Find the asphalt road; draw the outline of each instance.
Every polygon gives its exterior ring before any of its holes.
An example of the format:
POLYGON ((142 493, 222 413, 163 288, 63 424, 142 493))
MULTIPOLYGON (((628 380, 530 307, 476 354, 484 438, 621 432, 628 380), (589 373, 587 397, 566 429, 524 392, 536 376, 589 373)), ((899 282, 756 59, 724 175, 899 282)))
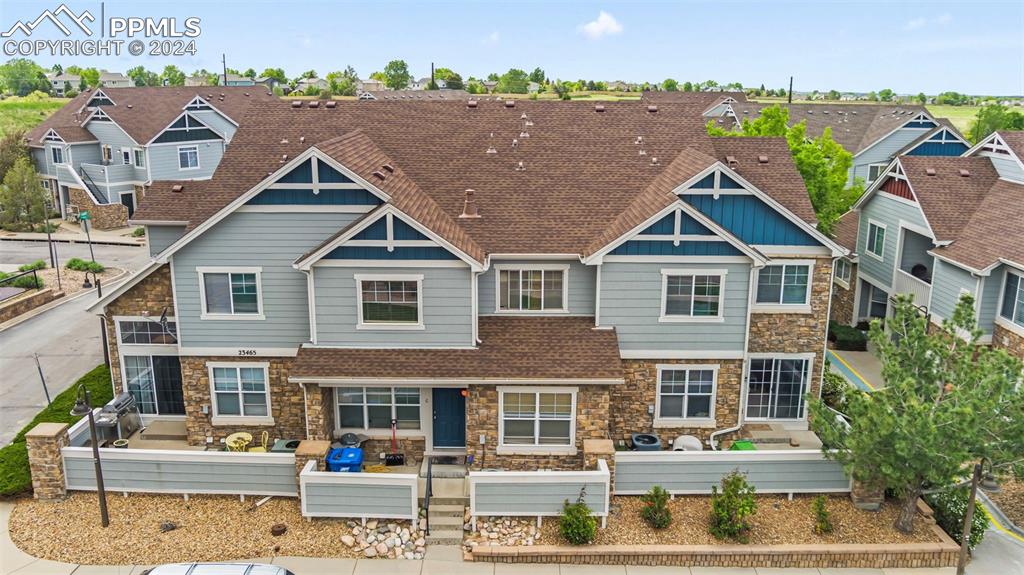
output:
MULTIPOLYGON (((84 310, 97 298, 94 291, 54 308, 0 333, 0 446, 4 445, 47 404, 33 356, 37 352, 52 397, 66 389, 82 375, 104 361, 101 346, 100 319, 84 310)), ((105 265, 135 271, 150 261, 146 247, 117 246, 94 246, 96 259, 105 265)), ((18 242, 0 241, 0 265, 19 264, 48 258, 46 242, 18 242)), ((89 258, 89 250, 87 245, 60 243, 57 249, 61 262, 73 257, 89 258)))

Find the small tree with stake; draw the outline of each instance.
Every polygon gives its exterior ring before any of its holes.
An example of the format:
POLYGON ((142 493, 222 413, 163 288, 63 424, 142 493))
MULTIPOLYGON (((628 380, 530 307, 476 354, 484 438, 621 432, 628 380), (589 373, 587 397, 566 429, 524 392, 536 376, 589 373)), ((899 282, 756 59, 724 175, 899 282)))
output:
POLYGON ((976 327, 973 297, 964 294, 950 319, 928 333, 929 320, 903 295, 896 300, 893 317, 887 321, 888 332, 883 331, 878 321, 872 322, 870 335, 881 361, 885 387, 870 394, 849 394, 846 412, 852 422, 848 431, 835 424, 821 400, 811 400, 812 423, 824 444, 837 447, 836 451, 825 451, 826 456, 840 461, 856 480, 894 491, 903 501, 894 527, 904 533, 912 532, 917 500, 924 493, 947 490, 968 480, 973 463, 987 457, 998 469, 1018 464, 1024 455, 1024 386, 1019 385, 1024 373, 1021 362, 1003 351, 979 343, 981 332, 976 327))

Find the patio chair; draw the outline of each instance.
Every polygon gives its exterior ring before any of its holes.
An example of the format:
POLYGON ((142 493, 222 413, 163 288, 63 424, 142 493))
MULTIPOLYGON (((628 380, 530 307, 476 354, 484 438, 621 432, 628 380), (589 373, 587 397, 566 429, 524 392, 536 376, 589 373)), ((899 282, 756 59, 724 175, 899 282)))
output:
POLYGON ((252 447, 247 450, 250 452, 259 452, 264 453, 268 451, 268 446, 269 434, 267 431, 263 431, 261 435, 261 445, 259 446, 252 447))

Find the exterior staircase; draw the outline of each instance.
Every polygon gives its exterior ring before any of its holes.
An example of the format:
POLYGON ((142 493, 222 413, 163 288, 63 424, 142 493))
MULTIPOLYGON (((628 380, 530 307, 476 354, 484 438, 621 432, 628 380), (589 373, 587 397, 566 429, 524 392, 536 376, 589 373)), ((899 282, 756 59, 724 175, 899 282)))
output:
POLYGON ((466 508, 468 504, 468 498, 465 493, 466 481, 465 477, 433 477, 433 494, 430 499, 428 517, 430 533, 426 538, 429 545, 461 545, 463 538, 463 521, 466 508))

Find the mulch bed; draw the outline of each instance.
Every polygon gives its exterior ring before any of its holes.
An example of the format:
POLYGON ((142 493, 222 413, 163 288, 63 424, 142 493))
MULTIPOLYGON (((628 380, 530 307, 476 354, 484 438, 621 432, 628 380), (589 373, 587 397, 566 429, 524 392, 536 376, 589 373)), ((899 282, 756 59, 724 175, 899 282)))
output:
MULTIPOLYGON (((85 272, 72 270, 62 267, 60 270, 61 290, 68 296, 83 290, 83 284, 86 276, 85 272)), ((36 271, 38 275, 43 281, 45 287, 51 288, 56 292, 58 287, 57 278, 57 271, 49 267, 45 269, 36 271)), ((96 274, 103 285, 104 284, 123 273, 123 270, 116 268, 106 268, 103 273, 96 274)), ((93 274, 89 273, 89 280, 93 283, 93 274)))
POLYGON ((989 495, 989 498, 994 501, 1006 516, 1019 528, 1024 528, 1024 481, 1011 479, 1000 481, 1001 492, 993 495, 989 495))
POLYGON ((345 519, 315 519, 309 522, 301 516, 298 498, 274 498, 258 508, 253 505, 258 498, 248 497, 243 504, 236 496, 191 496, 187 503, 181 496, 132 494, 125 498, 120 494, 108 493, 110 526, 104 530, 100 525, 96 493, 75 493, 63 502, 51 503, 21 498, 12 513, 9 528, 11 538, 20 549, 34 556, 51 560, 87 564, 153 564, 193 561, 225 561, 276 555, 322 557, 362 557, 361 553, 344 545, 340 538, 351 531, 345 519), (287 533, 277 537, 271 536, 271 526, 277 523, 287 524, 287 533), (177 529, 161 533, 160 526, 165 520, 177 523, 177 529))
MULTIPOLYGON (((832 513, 833 533, 821 536, 814 534, 813 496, 795 496, 791 502, 783 495, 758 495, 757 499, 758 509, 752 520, 753 525, 748 543, 756 545, 798 544, 890 544, 940 541, 921 518, 915 525, 915 533, 908 535, 898 532, 892 526, 898 513, 896 502, 886 502, 879 512, 860 511, 853 506, 848 496, 830 496, 826 507, 832 513)), ((612 498, 612 513, 608 518, 606 529, 597 529, 596 545, 711 545, 733 542, 716 540, 709 532, 710 496, 680 496, 668 503, 673 516, 671 525, 663 530, 653 529, 644 522, 640 515, 642 504, 640 497, 622 497, 612 498)), ((542 524, 542 540, 547 544, 568 544, 560 537, 557 517, 542 524)))

